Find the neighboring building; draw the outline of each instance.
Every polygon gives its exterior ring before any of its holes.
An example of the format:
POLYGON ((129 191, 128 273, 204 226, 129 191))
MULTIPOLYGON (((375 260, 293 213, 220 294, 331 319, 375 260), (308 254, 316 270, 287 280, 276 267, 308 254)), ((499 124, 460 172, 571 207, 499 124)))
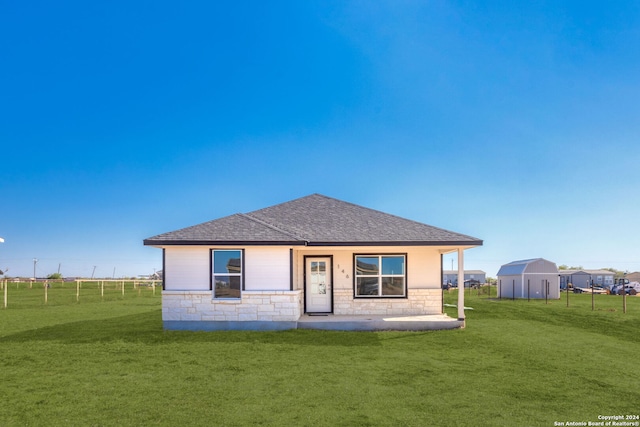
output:
POLYGON ((592 281, 595 286, 609 287, 614 284, 615 273, 607 270, 559 270, 560 280, 560 288, 565 289, 569 283, 574 287, 581 288, 590 288, 592 281))
MULTIPOLYGON (((143 244, 163 248, 163 277, 162 314, 164 327, 168 329, 294 329, 301 315, 425 315, 442 313, 442 291, 441 286, 442 254, 458 251, 459 268, 463 270, 464 250, 482 245, 481 240, 324 196, 316 194, 245 214, 237 214, 146 239, 143 244)), ((459 293, 458 318, 464 320, 464 293, 459 293)))
POLYGON ((634 273, 629 273, 625 275, 625 278, 629 280, 631 282, 640 282, 640 272, 632 272, 634 273))
POLYGON ((527 298, 556 299, 560 298, 560 290, 558 272, 556 264, 541 258, 516 261, 503 265, 498 272, 498 296, 502 298, 527 298))
MULTIPOLYGON (((471 280, 476 281, 481 284, 486 283, 486 273, 481 270, 464 270, 464 281, 466 282, 471 280)), ((447 285, 458 286, 458 272, 455 270, 443 270, 443 279, 442 284, 447 285)))

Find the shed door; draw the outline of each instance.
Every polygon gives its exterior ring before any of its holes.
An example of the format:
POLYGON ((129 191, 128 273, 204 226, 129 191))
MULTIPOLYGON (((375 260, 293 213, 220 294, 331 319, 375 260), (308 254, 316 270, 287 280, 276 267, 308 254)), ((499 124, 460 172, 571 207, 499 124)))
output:
POLYGON ((328 313, 332 312, 332 305, 331 258, 327 257, 311 257, 306 259, 305 274, 305 291, 306 313, 328 313))

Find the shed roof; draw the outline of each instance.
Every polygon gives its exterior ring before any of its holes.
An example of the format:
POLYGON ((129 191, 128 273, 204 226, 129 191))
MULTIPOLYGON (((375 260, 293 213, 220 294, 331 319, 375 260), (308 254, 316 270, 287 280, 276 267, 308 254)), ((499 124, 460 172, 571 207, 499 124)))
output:
POLYGON ((326 246, 383 245, 409 245, 480 246, 483 242, 479 239, 364 207, 318 194, 311 195, 244 214, 236 214, 178 230, 158 235, 144 240, 144 245, 204 245, 259 244, 326 246))
POLYGON ((533 264, 542 261, 548 263, 555 264, 550 261, 546 260, 542 258, 533 258, 535 259, 530 259, 514 261, 510 263, 503 265, 498 272, 496 276, 503 276, 520 275, 526 272, 528 267, 533 264))

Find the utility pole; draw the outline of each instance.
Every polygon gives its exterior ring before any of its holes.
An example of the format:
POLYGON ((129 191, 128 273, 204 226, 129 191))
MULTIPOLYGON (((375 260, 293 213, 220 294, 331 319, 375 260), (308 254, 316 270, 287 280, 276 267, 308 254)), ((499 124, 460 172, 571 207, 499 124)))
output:
POLYGON ((38 259, 34 258, 33 259, 33 276, 34 280, 35 280, 37 276, 36 275, 36 265, 38 261, 38 259))
POLYGON ((93 266, 93 270, 92 272, 91 279, 95 278, 94 277, 94 275, 96 268, 96 266, 93 266))

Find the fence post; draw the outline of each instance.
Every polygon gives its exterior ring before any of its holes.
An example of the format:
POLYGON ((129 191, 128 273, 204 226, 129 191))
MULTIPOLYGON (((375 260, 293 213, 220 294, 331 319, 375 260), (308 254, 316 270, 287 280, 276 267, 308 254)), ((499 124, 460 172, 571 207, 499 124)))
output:
POLYGON ((44 288, 45 294, 44 296, 45 302, 46 305, 48 301, 48 282, 45 282, 44 284, 44 288))
POLYGON ((7 289, 8 291, 8 285, 6 280, 5 279, 4 292, 4 306, 5 310, 7 308, 8 296, 7 289))
POLYGON ((105 297, 104 296, 104 281, 101 281, 101 298, 105 297))
POLYGON ((77 284, 76 289, 77 287, 76 298, 77 302, 79 301, 80 287, 80 280, 77 280, 76 282, 77 284))
POLYGON ((122 284, 122 294, 124 297, 125 291, 125 283, 123 279, 122 284))

